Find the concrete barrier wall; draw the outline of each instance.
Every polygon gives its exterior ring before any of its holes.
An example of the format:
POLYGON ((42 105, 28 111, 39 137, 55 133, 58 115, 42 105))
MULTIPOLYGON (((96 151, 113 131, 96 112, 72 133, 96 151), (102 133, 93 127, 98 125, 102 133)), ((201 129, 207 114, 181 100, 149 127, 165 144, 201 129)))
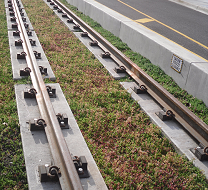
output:
POLYGON ((93 0, 67 0, 69 4, 76 6, 79 10, 100 24, 104 28, 112 33, 119 38, 125 43, 134 51, 139 53, 143 56, 147 58, 155 65, 159 66, 165 73, 173 78, 180 87, 199 99, 202 99, 208 107, 208 63, 204 60, 192 53, 182 47, 171 41, 135 22, 108 8, 93 0), (183 61, 182 69, 180 73, 171 68, 171 60, 174 55, 180 57, 183 61))

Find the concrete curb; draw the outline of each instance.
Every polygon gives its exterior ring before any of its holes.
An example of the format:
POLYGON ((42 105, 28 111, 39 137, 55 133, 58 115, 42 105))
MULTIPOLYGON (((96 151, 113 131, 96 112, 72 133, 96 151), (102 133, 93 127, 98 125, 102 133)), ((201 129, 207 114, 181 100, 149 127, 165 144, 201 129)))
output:
POLYGON ((150 60, 154 65, 158 65, 164 72, 173 78, 180 87, 199 99, 202 99, 208 107, 208 98, 206 95, 208 92, 208 83, 208 62, 192 53, 175 43, 167 39, 137 23, 129 19, 99 3, 93 0, 67 0, 68 3, 72 5, 77 7, 83 13, 99 23, 104 28, 112 33, 119 38, 130 47, 133 51, 138 52, 142 55, 150 60), (171 68, 171 61, 174 54, 184 61, 182 67, 180 74, 171 68))

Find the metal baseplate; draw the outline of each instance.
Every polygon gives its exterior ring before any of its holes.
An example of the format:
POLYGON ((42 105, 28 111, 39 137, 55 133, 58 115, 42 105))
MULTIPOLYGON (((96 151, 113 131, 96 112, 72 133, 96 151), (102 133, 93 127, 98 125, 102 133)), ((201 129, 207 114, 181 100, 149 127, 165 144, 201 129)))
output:
MULTIPOLYGON (((47 164, 43 165, 38 166, 38 170, 39 176, 41 182, 54 181, 58 181, 58 176, 62 174, 61 173, 60 168, 52 164, 51 165, 47 164)), ((82 178, 86 178, 90 177, 89 173, 87 169, 87 166, 88 164, 86 159, 85 156, 79 156, 81 157, 76 156, 72 156, 73 161, 79 177, 82 178)))

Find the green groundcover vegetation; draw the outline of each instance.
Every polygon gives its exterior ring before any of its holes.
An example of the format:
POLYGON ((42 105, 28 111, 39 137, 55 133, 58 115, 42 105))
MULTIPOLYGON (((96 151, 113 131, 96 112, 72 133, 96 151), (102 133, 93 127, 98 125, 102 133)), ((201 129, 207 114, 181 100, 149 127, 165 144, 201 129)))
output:
MULTIPOLYGON (((198 168, 194 167, 192 163, 182 156, 177 154, 168 140, 162 136, 161 132, 158 127, 151 123, 149 119, 139 106, 121 86, 119 82, 113 79, 94 56, 86 48, 63 24, 42 0, 22 0, 23 3, 32 24, 37 34, 48 59, 59 83, 72 110, 84 137, 106 183, 109 189, 206 189, 208 186, 206 178, 198 168)), ((0 0, 0 65, 0 189, 28 189, 22 145, 15 98, 14 87, 15 82, 12 78, 12 72, 9 47, 8 43, 6 19, 4 1, 0 0)), ((207 109, 202 102, 189 95, 175 84, 173 80, 164 74, 159 68, 152 65, 148 60, 137 53, 133 52, 117 38, 103 29, 100 25, 76 10, 76 8, 69 6, 75 12, 98 31, 120 50, 132 59, 137 64, 168 89, 178 98, 185 103, 189 102, 191 104, 190 108, 207 122, 207 109)), ((29 77, 17 83, 27 83, 31 82, 29 77)), ((127 78, 122 81, 130 80, 127 78)))

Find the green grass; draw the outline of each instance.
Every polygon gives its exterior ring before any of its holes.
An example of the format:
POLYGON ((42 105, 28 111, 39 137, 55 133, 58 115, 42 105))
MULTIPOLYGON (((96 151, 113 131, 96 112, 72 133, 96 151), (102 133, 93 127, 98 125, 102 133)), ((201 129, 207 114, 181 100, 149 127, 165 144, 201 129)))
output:
POLYGON ((25 168, 21 139, 18 122, 18 118, 16 104, 14 89, 14 85, 15 83, 12 78, 12 71, 10 57, 10 52, 8 43, 7 28, 5 9, 4 5, 4 1, 0 1, 0 61, 0 121, 0 189, 27 189, 27 184, 25 168))
MULTIPOLYGON (((43 47, 59 83, 72 110, 84 137, 109 189, 135 189, 140 187, 144 189, 150 189, 163 188, 161 189, 179 188, 194 189, 207 187, 206 180, 197 168, 193 167, 192 163, 175 153, 171 145, 167 139, 162 136, 160 130, 150 122, 149 118, 141 111, 139 105, 131 99, 130 95, 126 91, 122 89, 120 83, 112 78, 98 61, 94 57, 64 25, 60 21, 47 6, 39 1, 38 7, 34 7, 34 1, 25 0, 23 1, 26 5, 26 9, 43 47), (54 24, 49 26, 48 22, 54 24), (37 16, 36 12, 41 12, 37 16)), ((109 33, 105 31, 107 37, 111 36, 116 46, 126 52, 131 50, 120 41, 109 33)), ((93 23, 100 32, 102 29, 99 24, 93 23)), ((148 61, 140 56, 143 62, 148 61)), ((86 20, 91 20, 87 16, 86 20)))
MULTIPOLYGON (((129 94, 123 89, 119 83, 112 78, 99 62, 74 35, 63 24, 54 14, 42 0, 23 0, 24 6, 41 43, 57 79, 73 112, 84 137, 93 156, 109 189, 200 189, 204 189, 208 186, 205 177, 191 162, 175 153, 173 148, 167 139, 163 137, 158 127, 152 124, 144 112, 142 112, 138 104, 132 100, 129 94)), ((1 86, 0 98, 1 112, 0 120, 1 134, 0 138, 1 142, 0 189, 27 189, 25 169, 20 135, 14 93, 14 82, 12 78, 4 6, 2 1, 0 15, 1 23, 0 27, 1 41, 1 51, 6 53, 1 54, 0 82, 1 86)), ((128 47, 119 42, 119 46, 126 52, 130 51, 128 47)), ((25 79, 17 83, 30 83, 30 80, 25 79)), ((146 59, 138 55, 145 63, 146 59)), ((95 23, 95 26, 102 30, 99 25, 95 23)))

